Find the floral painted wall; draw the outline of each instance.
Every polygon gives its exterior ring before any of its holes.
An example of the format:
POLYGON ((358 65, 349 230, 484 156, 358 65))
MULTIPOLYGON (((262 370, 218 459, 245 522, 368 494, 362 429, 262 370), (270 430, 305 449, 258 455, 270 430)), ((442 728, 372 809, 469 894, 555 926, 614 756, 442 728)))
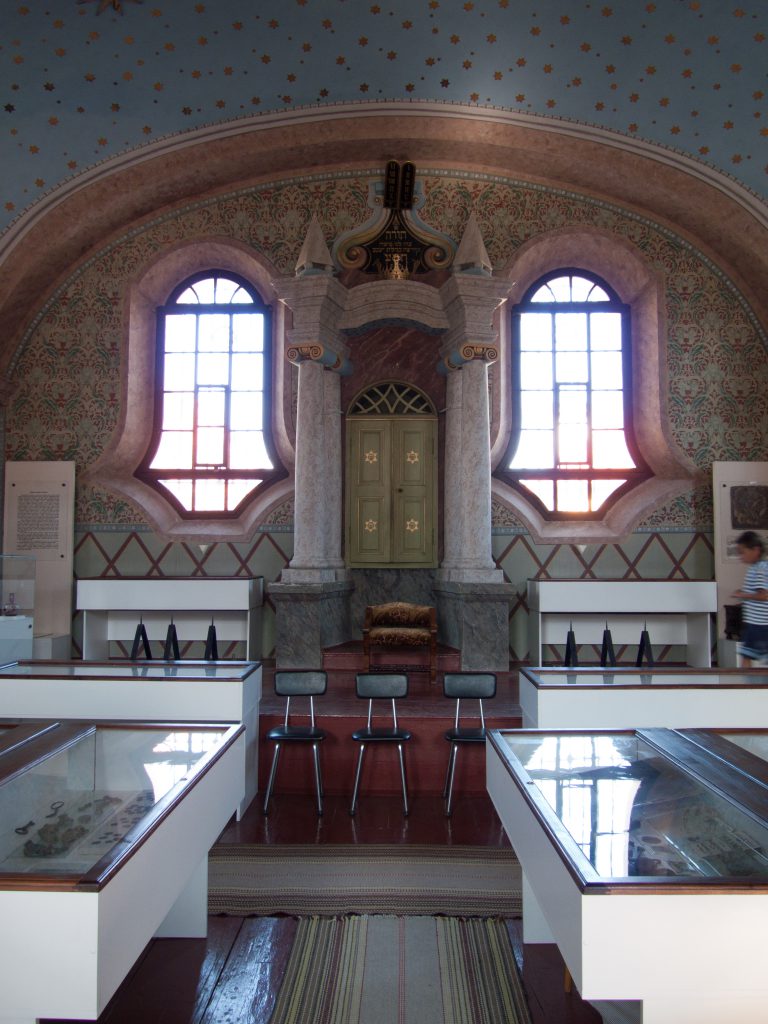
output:
MULTIPOLYGON (((118 426, 121 410, 120 374, 129 282, 163 251, 189 240, 232 238, 256 249, 283 275, 291 275, 312 216, 317 215, 327 241, 369 219, 368 184, 378 173, 315 177, 246 188, 166 214, 104 247, 71 275, 39 312, 16 357, 11 377, 17 388, 6 418, 6 458, 12 460, 74 460, 79 472, 93 464, 118 426)), ((494 269, 508 267, 520 245, 542 232, 572 226, 600 228, 630 242, 665 277, 669 399, 668 435, 703 473, 717 460, 768 459, 768 364, 765 341, 748 306, 726 277, 702 254, 668 228, 593 199, 542 186, 495 178, 426 171, 420 175, 424 200, 419 216, 433 228, 459 240, 470 210, 474 210, 494 269)), ((654 511, 624 543, 604 545, 535 545, 510 510, 494 501, 494 558, 521 595, 511 611, 511 658, 525 658, 525 580, 532 575, 617 578, 712 578, 712 501, 706 485, 654 511)), ((140 509, 111 494, 78 483, 76 498, 76 575, 263 575, 267 581, 276 579, 292 555, 291 503, 274 510, 248 544, 169 544, 149 529, 140 509)), ((269 657, 274 645, 273 608, 266 606, 264 621, 264 656, 269 657)))

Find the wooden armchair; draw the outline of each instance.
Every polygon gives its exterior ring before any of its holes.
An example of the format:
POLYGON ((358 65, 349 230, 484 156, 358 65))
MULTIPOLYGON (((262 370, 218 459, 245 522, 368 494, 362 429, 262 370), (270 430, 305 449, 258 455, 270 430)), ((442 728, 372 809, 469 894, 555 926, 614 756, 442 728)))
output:
POLYGON ((392 602, 384 604, 366 607, 363 631, 363 652, 368 672, 371 672, 371 655, 373 647, 394 648, 427 647, 429 652, 429 670, 430 682, 436 682, 437 656, 437 636, 436 611, 434 607, 410 604, 405 602, 392 602))

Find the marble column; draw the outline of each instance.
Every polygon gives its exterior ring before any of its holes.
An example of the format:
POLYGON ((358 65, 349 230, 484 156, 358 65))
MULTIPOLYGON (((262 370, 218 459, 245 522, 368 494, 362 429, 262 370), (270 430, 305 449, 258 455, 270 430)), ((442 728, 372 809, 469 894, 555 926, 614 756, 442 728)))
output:
POLYGON ((512 590, 493 560, 491 533, 491 483, 490 420, 487 366, 498 358, 498 335, 493 316, 504 295, 504 285, 493 280, 475 222, 469 227, 456 258, 456 272, 440 291, 450 327, 443 338, 441 371, 447 375, 443 512, 444 528, 443 559, 435 581, 440 641, 461 651, 461 669, 468 671, 481 670, 506 671, 509 666, 509 628, 508 613, 512 590))
POLYGON ((445 493, 444 508, 446 541, 443 568, 447 570, 459 569, 464 579, 475 578, 489 582, 488 573, 497 573, 491 550, 491 479, 487 364, 483 358, 475 358, 449 374, 446 416, 445 493))
POLYGON ((294 536, 294 554, 290 564, 292 570, 324 568, 327 530, 324 513, 327 484, 326 472, 327 464, 324 430, 325 423, 324 382, 325 370, 321 363, 311 360, 302 360, 298 367, 298 396, 296 444, 294 536))
POLYGON ((322 668, 323 650, 349 639, 351 582, 342 557, 342 463, 340 389, 340 374, 349 372, 348 349, 338 325, 346 300, 346 290, 333 278, 330 259, 317 223, 313 221, 297 265, 297 278, 281 283, 281 296, 290 310, 291 325, 287 333, 286 359, 298 367, 298 383, 294 487, 294 552, 289 566, 283 570, 279 581, 267 585, 276 610, 275 631, 276 662, 279 668, 322 668))
POLYGON ((338 374, 313 358, 297 359, 299 370, 295 478, 294 554, 289 567, 282 572, 280 582, 269 584, 269 592, 276 606, 276 651, 278 668, 322 668, 322 651, 348 639, 350 585, 341 555, 341 456, 340 383, 338 374))

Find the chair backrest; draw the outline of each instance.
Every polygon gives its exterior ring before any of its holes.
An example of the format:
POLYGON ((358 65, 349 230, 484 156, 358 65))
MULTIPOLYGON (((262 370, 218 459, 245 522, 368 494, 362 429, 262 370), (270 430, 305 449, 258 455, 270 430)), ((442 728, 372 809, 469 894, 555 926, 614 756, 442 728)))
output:
POLYGON ((396 731, 398 727, 397 713, 395 701, 399 698, 406 697, 408 692, 408 677, 404 674, 368 673, 361 673, 356 675, 356 693, 358 697, 368 700, 367 726, 370 730, 372 726, 374 700, 381 699, 390 700, 393 725, 396 731))
POLYGON ((460 719, 461 699, 477 699, 479 704, 479 713, 481 728, 485 730, 485 722, 483 704, 483 700, 495 697, 497 685, 496 675, 492 673, 445 673, 443 684, 445 697, 456 699, 456 704, 454 728, 459 731, 460 719))
POLYGON ((282 670, 275 672, 274 681, 274 687, 276 695, 285 697, 300 696, 316 696, 323 695, 327 688, 327 672, 318 670, 282 670))
POLYGON ((406 697, 408 692, 408 677, 404 674, 370 673, 361 673, 356 675, 356 693, 358 697, 365 699, 394 699, 406 697))
POLYGON ((286 698, 284 725, 289 726, 291 711, 291 697, 309 697, 309 712, 311 727, 315 727, 314 696, 319 696, 325 694, 327 687, 327 675, 325 671, 317 670, 284 670, 275 672, 274 681, 274 688, 277 695, 286 698))
POLYGON ((489 699, 495 697, 497 685, 496 675, 492 673, 444 673, 444 694, 447 698, 460 699, 489 699))
POLYGON ((434 607, 411 604, 406 602, 397 601, 373 606, 367 606, 365 610, 365 627, 379 626, 394 627, 416 627, 429 628, 436 623, 436 611, 434 607))

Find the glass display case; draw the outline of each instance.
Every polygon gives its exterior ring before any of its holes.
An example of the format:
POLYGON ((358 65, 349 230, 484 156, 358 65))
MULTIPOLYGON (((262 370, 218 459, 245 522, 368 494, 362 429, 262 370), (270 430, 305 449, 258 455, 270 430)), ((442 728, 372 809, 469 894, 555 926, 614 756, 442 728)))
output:
POLYGON ((207 932, 207 862, 209 850, 236 809, 243 793, 245 748, 243 724, 228 725, 53 721, 9 724, 0 739, 0 962, 3 966, 0 1020, 32 1022, 41 1018, 96 1020, 153 937, 203 938, 207 932))
POLYGON ((502 733, 499 742, 530 784, 528 791, 541 808, 543 802, 568 836, 563 849, 572 856, 575 869, 588 881, 644 878, 717 879, 720 883, 730 879, 761 878, 768 884, 768 821, 757 822, 749 810, 684 769, 665 750, 640 733, 568 734, 519 733, 502 733))
POLYGON ((593 1002, 606 1021, 642 1019, 643 1024, 718 1024, 734 1018, 745 1024, 764 1024, 768 989, 764 960, 765 902, 768 897, 768 779, 765 761, 729 740, 730 731, 647 729, 616 730, 491 730, 487 747, 487 788, 523 870, 523 934, 525 943, 556 943, 582 998, 593 1002), (727 936, 727 943, 713 942, 713 936, 727 936))
POLYGON ((0 666, 0 715, 9 718, 64 718, 91 721, 95 719, 116 719, 136 721, 243 722, 246 729, 245 791, 238 813, 241 817, 258 790, 258 728, 263 668, 258 661, 143 661, 21 660, 0 666))
POLYGON ((740 727, 746 722, 768 720, 768 673, 763 670, 730 670, 682 668, 619 668, 576 667, 572 668, 522 668, 519 677, 520 702, 524 728, 608 728, 653 727, 663 724, 674 728, 719 727, 740 727))
POLYGON ((35 558, 27 556, 8 554, 0 556, 0 662, 32 656, 34 641, 34 602, 35 580, 35 558))
POLYGON ((698 748, 696 754, 688 754, 689 760, 699 762, 702 756, 706 757, 703 770, 713 759, 729 766, 729 769, 744 776, 768 789, 768 732, 765 730, 744 728, 736 730, 729 729, 681 730, 680 734, 683 739, 698 748), (699 749, 704 752, 703 756, 698 753, 699 749))
POLYGON ((193 785, 197 776, 236 733, 237 727, 78 725, 26 726, 24 741, 0 753, 0 886, 30 882, 33 876, 68 878, 74 883, 101 883, 130 852, 131 846, 168 810, 176 790, 193 785))

